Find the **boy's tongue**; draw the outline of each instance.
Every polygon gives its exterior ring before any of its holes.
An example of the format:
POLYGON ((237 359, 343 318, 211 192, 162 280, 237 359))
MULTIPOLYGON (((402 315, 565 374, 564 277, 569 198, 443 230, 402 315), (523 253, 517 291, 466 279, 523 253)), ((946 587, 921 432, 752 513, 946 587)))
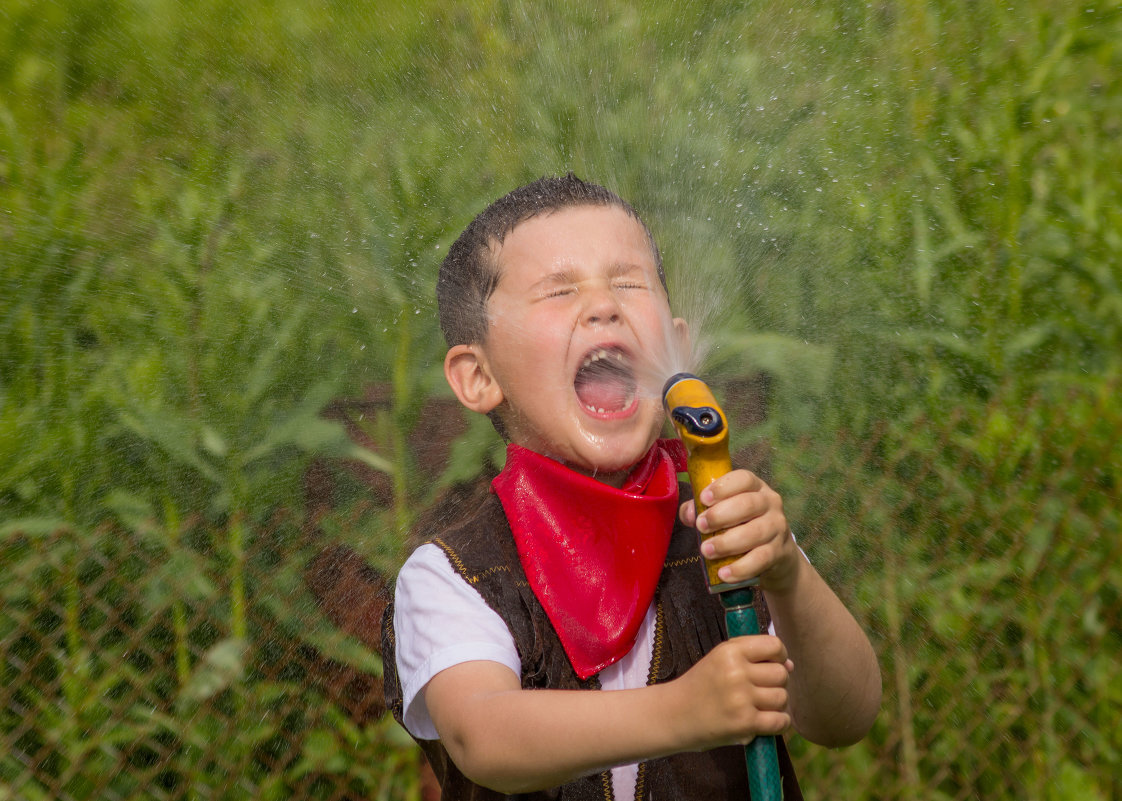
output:
POLYGON ((625 408, 630 394, 619 382, 609 381, 595 381, 577 385, 578 398, 585 407, 596 410, 617 411, 625 408))
POLYGON ((604 359, 582 369, 578 372, 575 383, 575 389, 579 400, 587 408, 595 411, 612 412, 624 410, 632 403, 636 389, 636 382, 629 370, 613 360, 604 359))

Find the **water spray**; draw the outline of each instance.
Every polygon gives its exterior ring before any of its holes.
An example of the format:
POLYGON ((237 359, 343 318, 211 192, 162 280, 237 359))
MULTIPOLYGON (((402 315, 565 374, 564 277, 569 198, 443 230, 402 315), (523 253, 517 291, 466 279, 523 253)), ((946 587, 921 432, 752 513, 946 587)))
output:
MULTIPOLYGON (((698 515, 706 509, 699 499, 701 491, 713 481, 732 470, 728 443, 729 429, 726 417, 706 384, 691 373, 676 373, 665 383, 662 394, 664 405, 688 454, 688 472, 698 515)), ((710 593, 719 594, 724 610, 728 637, 759 634, 759 623, 754 606, 754 586, 758 584, 757 578, 735 583, 724 583, 718 576, 718 569, 738 558, 732 556, 705 561, 710 593)), ((755 736, 745 747, 751 801, 782 801, 782 791, 775 736, 755 736)), ((714 531, 701 535, 703 541, 722 532, 714 531)))

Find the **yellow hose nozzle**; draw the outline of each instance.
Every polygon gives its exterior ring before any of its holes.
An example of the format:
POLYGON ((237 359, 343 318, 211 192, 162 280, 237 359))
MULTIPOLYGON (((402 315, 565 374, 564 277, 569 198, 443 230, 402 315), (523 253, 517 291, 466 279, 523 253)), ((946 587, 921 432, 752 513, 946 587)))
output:
MULTIPOLYGON (((729 453, 727 419, 706 384, 692 374, 680 373, 669 378, 663 389, 664 403, 679 436, 688 451, 688 471, 699 515, 705 508, 699 499, 700 491, 714 480, 732 469, 729 453)), ((758 620, 754 607, 754 591, 748 588, 758 583, 758 578, 732 584, 721 582, 716 571, 722 566, 736 560, 736 556, 705 561, 710 593, 721 593, 721 603, 725 610, 726 628, 730 636, 759 634, 758 620)), ((777 738, 773 735, 760 735, 752 739, 745 749, 750 795, 754 801, 783 801, 782 781, 778 763, 777 738)), ((699 535, 703 540, 716 535, 719 531, 699 535)))
MULTIPOLYGON (((714 480, 732 470, 728 441, 729 433, 727 418, 706 384, 694 375, 687 373, 678 373, 667 381, 663 389, 664 404, 676 430, 688 453, 688 471, 698 515, 706 509, 699 499, 701 491, 714 480)), ((758 584, 758 578, 735 583, 725 583, 717 575, 718 568, 736 561, 736 556, 706 561, 710 593, 717 593, 758 584)), ((722 531, 713 531, 699 535, 703 541, 722 531)))

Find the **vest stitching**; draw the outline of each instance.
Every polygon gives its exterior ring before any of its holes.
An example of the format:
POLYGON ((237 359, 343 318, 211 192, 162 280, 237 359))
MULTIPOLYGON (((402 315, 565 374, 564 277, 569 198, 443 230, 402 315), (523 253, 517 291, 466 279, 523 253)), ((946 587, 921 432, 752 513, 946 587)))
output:
POLYGON ((650 685, 654 683, 660 669, 663 655, 665 632, 665 622, 662 602, 661 597, 656 605, 656 623, 654 636, 652 660, 646 684, 650 685))
POLYGON ((601 783, 605 801, 614 801, 614 794, 611 777, 611 770, 600 773, 601 783))
MULTIPOLYGON (((647 686, 654 684, 661 666, 665 641, 665 624, 664 609, 661 597, 658 597, 656 605, 656 619, 651 664, 646 682, 647 686)), ((649 763, 645 760, 639 763, 636 779, 635 790, 635 801, 640 801, 644 796, 646 776, 649 763)))
POLYGON ((647 767, 647 762, 643 761, 639 765, 637 773, 635 788, 635 801, 641 801, 644 792, 647 767))
MULTIPOLYGON (((433 538, 432 542, 442 549, 452 563, 457 573, 469 584, 475 584, 496 572, 511 572, 510 566, 501 564, 490 567, 477 574, 468 575, 468 569, 456 552, 445 542, 440 537, 433 538)), ((528 581, 516 580, 515 585, 521 587, 529 587, 528 581)))
POLYGON ((470 577, 466 577, 470 583, 476 583, 479 581, 496 572, 509 572, 509 567, 504 565, 497 565, 486 569, 480 573, 470 577))
POLYGON ((467 569, 458 555, 443 539, 437 537, 431 541, 442 549, 446 555, 452 562, 454 567, 459 575, 467 580, 467 569))
POLYGON ((675 568, 694 563, 699 562, 701 558, 699 554, 694 556, 682 558, 664 563, 664 568, 675 568))

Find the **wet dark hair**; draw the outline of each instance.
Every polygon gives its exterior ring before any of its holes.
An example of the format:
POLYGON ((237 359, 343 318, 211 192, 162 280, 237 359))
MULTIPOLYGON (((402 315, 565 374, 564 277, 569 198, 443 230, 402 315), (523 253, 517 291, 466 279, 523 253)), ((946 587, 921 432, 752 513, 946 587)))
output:
POLYGON ((448 346, 485 342, 487 328, 487 303, 497 286, 500 276, 495 256, 498 246, 519 224, 539 215, 577 206, 613 206, 624 210, 642 225, 650 241, 659 278, 665 290, 666 285, 661 256, 650 229, 632 206, 613 192, 599 185, 583 181, 570 172, 563 177, 544 177, 514 190, 493 202, 472 221, 450 248, 440 268, 436 291, 440 325, 448 346))

